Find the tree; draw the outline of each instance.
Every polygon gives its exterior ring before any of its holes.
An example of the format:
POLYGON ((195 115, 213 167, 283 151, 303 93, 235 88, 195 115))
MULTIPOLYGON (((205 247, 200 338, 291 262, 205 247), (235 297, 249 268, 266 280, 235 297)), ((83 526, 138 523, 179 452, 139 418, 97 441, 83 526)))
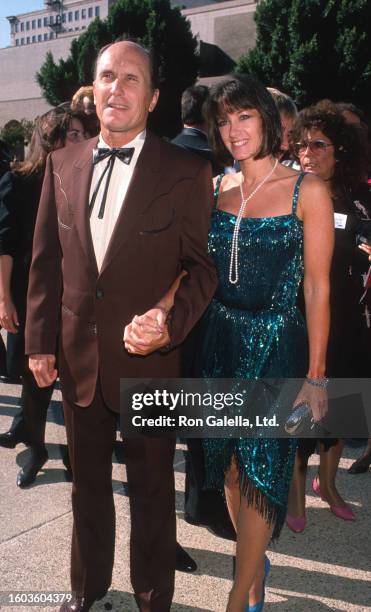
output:
POLYGON ((22 144, 22 146, 30 141, 33 132, 34 122, 26 119, 22 119, 21 121, 16 120, 12 120, 8 121, 0 131, 0 137, 11 147, 16 147, 22 144))
POLYGON ((256 47, 240 58, 236 68, 237 72, 253 72, 266 84, 281 89, 290 94, 301 106, 310 104, 324 98, 330 98, 336 101, 351 101, 365 109, 369 104, 371 92, 371 2, 367 0, 284 0, 261 0, 256 9, 257 39, 256 47))
POLYGON ((0 137, 9 147, 12 157, 16 157, 19 159, 23 159, 24 151, 24 145, 30 141, 33 129, 34 123, 26 119, 22 119, 21 121, 11 120, 6 123, 0 131, 0 137))
POLYGON ((1 138, 5 141, 10 148, 13 149, 23 145, 25 139, 23 126, 20 121, 15 120, 11 120, 6 123, 2 129, 0 134, 1 138))
POLYGON ((169 0, 118 0, 110 9, 108 17, 104 22, 97 18, 89 26, 85 32, 72 42, 69 57, 65 60, 61 60, 56 64, 51 53, 47 54, 45 61, 37 75, 37 79, 46 100, 52 105, 56 105, 70 98, 80 86, 92 83, 96 56, 101 47, 124 36, 140 40, 145 46, 153 48, 159 61, 161 93, 158 107, 151 117, 151 127, 162 135, 173 136, 180 126, 180 98, 183 90, 194 83, 198 73, 199 59, 197 53, 197 39, 191 34, 190 24, 181 14, 179 8, 172 8, 169 0))

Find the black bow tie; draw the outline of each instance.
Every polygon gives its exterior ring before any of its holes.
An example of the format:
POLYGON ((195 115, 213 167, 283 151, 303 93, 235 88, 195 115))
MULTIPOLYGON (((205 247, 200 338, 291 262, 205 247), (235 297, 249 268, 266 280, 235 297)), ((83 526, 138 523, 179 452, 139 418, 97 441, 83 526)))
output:
POLYGON ((108 157, 108 162, 98 182, 91 199, 89 206, 90 215, 91 215, 95 202, 98 193, 104 177, 108 171, 107 177, 98 216, 98 218, 103 218, 105 209, 105 205, 114 163, 116 157, 120 159, 125 164, 129 165, 135 150, 133 146, 126 148, 97 148, 93 149, 93 163, 94 165, 108 157))
POLYGON ((126 148, 97 148, 93 149, 93 164, 99 163, 101 161, 106 158, 118 157, 120 160, 126 164, 130 164, 133 155, 135 150, 134 147, 130 147, 126 148))

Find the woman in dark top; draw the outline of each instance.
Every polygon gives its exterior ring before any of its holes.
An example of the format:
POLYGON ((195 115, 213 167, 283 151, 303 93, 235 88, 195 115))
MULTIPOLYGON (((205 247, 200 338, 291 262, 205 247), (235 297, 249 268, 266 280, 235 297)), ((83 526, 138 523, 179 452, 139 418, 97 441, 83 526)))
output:
MULTIPOLYGON (((357 236, 361 221, 369 219, 370 203, 369 187, 363 182, 364 164, 367 158, 360 133, 355 126, 347 124, 338 109, 332 102, 325 100, 301 111, 290 135, 292 149, 299 161, 303 171, 318 175, 327 183, 332 199, 334 208, 335 246, 330 277, 331 290, 330 299, 331 321, 326 366, 327 377, 336 378, 347 378, 368 376, 365 342, 368 337, 363 309, 359 302, 362 294, 362 275, 368 268, 367 257, 357 247, 357 236)), ((305 484, 308 459, 318 441, 320 452, 320 465, 318 474, 312 484, 313 491, 329 503, 331 511, 339 518, 346 520, 356 520, 353 512, 336 489, 335 479, 344 443, 342 439, 302 439, 299 443, 289 501, 287 524, 294 532, 302 532, 305 526, 305 484)))
POLYGON ((7 354, 7 364, 8 374, 13 378, 22 377, 21 411, 15 416, 9 431, 0 435, 0 445, 13 449, 20 441, 29 444, 31 448, 30 459, 18 474, 17 479, 18 486, 23 487, 33 483, 37 473, 48 459, 48 455, 45 445, 45 427, 47 410, 54 387, 39 388, 27 366, 24 350, 24 330, 26 315, 26 303, 29 271, 31 262, 33 237, 47 154, 53 150, 79 142, 85 138, 84 116, 62 108, 56 108, 36 119, 29 150, 26 160, 12 164, 12 169, 3 176, 0 182, 0 325, 8 331, 7 354))

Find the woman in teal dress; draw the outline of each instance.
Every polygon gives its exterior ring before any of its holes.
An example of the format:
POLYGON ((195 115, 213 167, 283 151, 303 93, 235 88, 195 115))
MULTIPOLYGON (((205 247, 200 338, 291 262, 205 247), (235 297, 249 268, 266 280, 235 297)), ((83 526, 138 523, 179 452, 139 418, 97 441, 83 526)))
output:
MULTIPOLYGON (((241 173, 217 177, 215 187, 215 204, 209 235, 209 249, 215 261, 219 278, 219 288, 202 321, 200 331, 201 345, 199 355, 202 376, 209 377, 254 379, 258 378, 307 377, 296 401, 307 399, 317 417, 324 399, 325 358, 329 320, 329 270, 333 245, 332 206, 325 185, 315 177, 298 173, 277 163, 276 158, 280 145, 280 119, 273 100, 262 84, 249 77, 235 77, 223 81, 212 89, 207 106, 207 115, 211 143, 222 164, 229 165, 232 158, 240 162, 241 173), (304 277, 307 327, 296 305, 298 289, 304 277)), ((264 553, 271 538, 277 538, 284 522, 296 448, 295 441, 287 439, 231 438, 204 440, 206 471, 209 486, 224 487, 229 512, 237 533, 236 575, 227 608, 228 612, 257 611, 263 610, 265 577, 270 567, 264 553)))
MULTIPOLYGON (((281 122, 273 98, 261 84, 249 77, 234 77, 221 82, 212 91, 207 106, 211 143, 222 164, 231 166, 234 159, 240 162, 241 173, 219 177, 216 182, 215 205, 209 235, 209 250, 215 261, 219 277, 219 288, 201 323, 198 373, 206 377, 229 378, 308 377, 295 401, 308 400, 317 419, 325 401, 324 368, 329 321, 329 272, 333 243, 332 207, 325 184, 315 176, 303 176, 275 161, 280 149, 281 122), (296 307, 297 290, 304 276, 307 326, 296 307), (307 334, 309 342, 309 359, 307 347, 307 334)), ((261 612, 264 604, 264 587, 269 565, 265 552, 271 538, 277 538, 284 521, 296 447, 291 439, 231 438, 204 440, 208 485, 224 488, 229 512, 237 534, 236 573, 226 612, 261 612)), ((125 346, 130 352, 144 355, 151 351, 145 347, 164 313, 156 308, 133 320, 132 326, 139 344, 126 342, 125 346)), ((175 291, 182 280, 181 275, 159 305, 167 311, 171 308, 175 291)))

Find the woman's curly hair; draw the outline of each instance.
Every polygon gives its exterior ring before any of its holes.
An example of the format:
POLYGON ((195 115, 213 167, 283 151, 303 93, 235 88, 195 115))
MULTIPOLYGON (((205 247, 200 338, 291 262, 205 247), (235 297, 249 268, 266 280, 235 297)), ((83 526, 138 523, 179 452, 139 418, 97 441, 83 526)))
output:
POLYGON ((334 173, 331 181, 334 192, 339 193, 354 188, 362 182, 367 171, 367 153, 364 136, 361 128, 356 125, 347 123, 337 105, 329 100, 324 100, 304 109, 300 112, 289 134, 290 147, 293 154, 297 157, 294 150, 295 144, 302 140, 306 131, 312 129, 321 130, 334 146, 334 153, 336 161, 334 173))

